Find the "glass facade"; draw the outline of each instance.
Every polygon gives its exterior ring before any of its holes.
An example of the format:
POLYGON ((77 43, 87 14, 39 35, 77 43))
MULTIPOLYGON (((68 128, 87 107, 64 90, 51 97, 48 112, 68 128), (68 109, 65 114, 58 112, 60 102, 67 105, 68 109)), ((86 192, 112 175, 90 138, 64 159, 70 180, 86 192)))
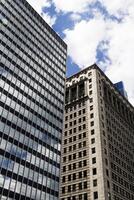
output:
POLYGON ((64 91, 66 64, 66 45, 59 37, 44 21, 25 0, 1 0, 0 3, 0 199, 3 200, 15 199, 38 200, 58 200, 59 181, 60 161, 61 138, 63 119, 64 97, 64 91))
POLYGON ((114 85, 121 94, 128 99, 127 92, 125 90, 124 85, 122 81, 115 83, 114 85))

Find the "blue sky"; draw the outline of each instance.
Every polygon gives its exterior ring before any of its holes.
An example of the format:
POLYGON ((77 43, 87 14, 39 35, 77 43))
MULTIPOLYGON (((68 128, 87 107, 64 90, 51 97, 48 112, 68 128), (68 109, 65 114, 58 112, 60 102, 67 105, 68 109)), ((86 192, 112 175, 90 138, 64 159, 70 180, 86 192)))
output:
POLYGON ((134 104, 134 68, 133 64, 134 50, 134 0, 111 0, 113 1, 105 0, 36 0, 27 0, 34 8, 61 37, 67 44, 68 46, 67 72, 67 76, 69 76, 88 66, 92 65, 93 63, 97 63, 98 65, 114 83, 122 80, 128 93, 128 96, 131 103, 134 104))

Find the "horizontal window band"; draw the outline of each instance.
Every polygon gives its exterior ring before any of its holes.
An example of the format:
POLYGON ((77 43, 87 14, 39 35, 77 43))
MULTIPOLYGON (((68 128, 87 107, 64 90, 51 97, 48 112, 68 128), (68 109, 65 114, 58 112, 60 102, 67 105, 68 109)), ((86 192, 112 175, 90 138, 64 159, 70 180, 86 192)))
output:
MULTIPOLYGON (((53 178, 52 179, 57 181, 58 183, 59 181, 59 177, 55 176, 56 175, 50 174, 47 170, 47 172, 44 170, 36 166, 31 163, 30 163, 24 159, 22 159, 19 157, 9 153, 10 152, 6 152, 6 151, 1 149, 0 154, 1 155, 5 158, 9 159, 15 162, 24 166, 25 167, 26 165, 26 167, 35 171, 39 173, 45 175, 43 176, 48 176, 49 178, 53 178)), ((47 163, 50 164, 48 163, 52 164, 50 162, 47 163)), ((48 160, 47 158, 47 161, 50 161, 48 160)), ((57 166, 56 166, 57 168, 59 167, 57 166)))

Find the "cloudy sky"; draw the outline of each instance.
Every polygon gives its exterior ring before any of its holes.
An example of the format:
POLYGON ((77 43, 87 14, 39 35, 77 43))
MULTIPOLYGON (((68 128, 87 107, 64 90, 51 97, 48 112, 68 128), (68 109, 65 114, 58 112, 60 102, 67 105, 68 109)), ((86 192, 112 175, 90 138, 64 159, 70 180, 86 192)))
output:
POLYGON ((83 68, 93 64, 93 63, 97 63, 98 65, 114 83, 122 80, 124 84, 127 91, 130 102, 134 105, 134 63, 133 59, 134 57, 134 0, 66 0, 27 0, 34 8, 48 23, 62 38, 67 43, 68 47, 67 74, 69 76, 83 68))

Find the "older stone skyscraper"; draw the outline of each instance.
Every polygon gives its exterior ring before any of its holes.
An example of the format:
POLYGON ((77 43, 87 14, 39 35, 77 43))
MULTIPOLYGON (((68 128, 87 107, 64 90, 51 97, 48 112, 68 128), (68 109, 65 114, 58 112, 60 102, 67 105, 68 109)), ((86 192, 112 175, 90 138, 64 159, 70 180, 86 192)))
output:
POLYGON ((9 200, 13 199, 20 200, 58 200, 59 180, 61 139, 63 118, 64 98, 64 91, 66 64, 66 45, 59 37, 46 23, 25 0, 0 0, 0 200, 9 200))
POLYGON ((62 156, 61 177, 60 200, 134 200, 134 109, 125 97, 121 95, 114 85, 95 64, 74 75, 67 79, 66 84, 65 121, 65 128, 62 143, 62 156))

